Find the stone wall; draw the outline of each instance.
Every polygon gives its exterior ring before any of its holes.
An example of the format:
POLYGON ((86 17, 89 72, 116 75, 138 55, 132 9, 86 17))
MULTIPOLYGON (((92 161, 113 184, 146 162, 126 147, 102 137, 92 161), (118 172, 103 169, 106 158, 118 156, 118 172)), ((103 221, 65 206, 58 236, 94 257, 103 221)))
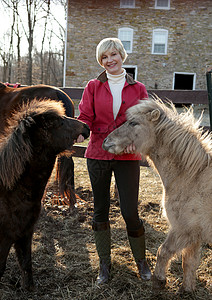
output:
POLYGON ((136 8, 120 8, 120 0, 109 0, 105 1, 95 0, 68 0, 68 23, 67 46, 66 86, 84 87, 89 80, 96 77, 103 70, 96 61, 95 54, 96 46, 102 38, 109 37, 118 37, 118 29, 121 27, 129 27, 134 30, 133 43, 133 52, 129 54, 125 65, 137 65, 137 79, 145 84, 148 89, 154 89, 156 84, 158 89, 172 89, 174 72, 196 73, 196 84, 195 89, 206 89, 206 73, 207 69, 212 67, 212 0, 170 0, 170 10, 159 10, 154 8, 155 0, 135 0, 136 8), (167 55, 155 55, 151 54, 152 46, 152 31, 157 28, 162 28, 168 30, 168 46, 167 55))

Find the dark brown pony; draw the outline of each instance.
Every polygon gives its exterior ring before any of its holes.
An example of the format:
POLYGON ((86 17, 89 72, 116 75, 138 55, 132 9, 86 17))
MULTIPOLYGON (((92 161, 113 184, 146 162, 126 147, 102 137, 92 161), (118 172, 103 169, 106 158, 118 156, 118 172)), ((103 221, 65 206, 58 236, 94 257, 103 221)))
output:
MULTIPOLYGON (((31 101, 35 98, 39 100, 42 99, 50 99, 62 102, 64 106, 66 115, 70 117, 74 117, 74 105, 70 97, 65 93, 61 90, 57 88, 45 85, 38 85, 23 87, 17 87, 17 84, 15 88, 0 82, 0 134, 4 132, 5 128, 7 125, 7 120, 15 109, 21 104, 31 101)), ((73 160, 71 156, 59 156, 58 159, 57 164, 56 179, 58 183, 60 196, 61 195, 64 199, 67 195, 68 202, 73 205, 76 200, 74 192, 73 194, 74 184, 74 165, 73 160)))
POLYGON ((22 274, 22 287, 30 290, 33 286, 33 282, 31 256, 31 245, 34 225, 39 216, 41 201, 45 188, 54 166, 56 157, 60 152, 71 148, 75 139, 81 134, 86 138, 89 136, 89 129, 87 125, 80 121, 65 116, 65 111, 61 103, 51 100, 46 100, 40 101, 34 100, 27 104, 24 104, 21 109, 11 116, 4 134, 0 139, 0 279, 3 274, 6 266, 7 257, 11 247, 14 244, 18 260, 22 274))

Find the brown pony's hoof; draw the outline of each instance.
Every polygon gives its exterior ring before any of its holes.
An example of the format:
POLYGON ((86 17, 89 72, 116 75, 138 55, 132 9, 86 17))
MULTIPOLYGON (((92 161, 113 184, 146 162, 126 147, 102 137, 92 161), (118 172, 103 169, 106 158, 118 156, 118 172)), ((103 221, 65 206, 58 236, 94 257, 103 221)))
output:
POLYGON ((34 287, 33 278, 31 277, 27 278, 25 278, 22 280, 21 287, 23 290, 30 292, 34 291, 34 287))
POLYGON ((164 289, 166 284, 166 280, 159 280, 153 273, 152 278, 152 286, 153 290, 159 290, 164 289))
POLYGON ((34 285, 23 285, 23 284, 20 286, 22 291, 25 292, 31 292, 29 293, 34 292, 35 288, 34 285))

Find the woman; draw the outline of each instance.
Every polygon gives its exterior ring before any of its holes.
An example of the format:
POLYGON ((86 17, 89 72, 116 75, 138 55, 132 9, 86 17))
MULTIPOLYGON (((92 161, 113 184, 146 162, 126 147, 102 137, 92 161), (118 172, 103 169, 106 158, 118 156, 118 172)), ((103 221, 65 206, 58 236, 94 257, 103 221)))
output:
MULTIPOLYGON (((141 83, 133 80, 122 66, 127 57, 127 54, 120 40, 116 38, 106 38, 99 43, 96 49, 96 57, 98 62, 105 70, 95 79, 89 81, 84 91, 79 107, 80 114, 78 119, 83 121, 89 125, 91 132, 90 140, 85 155, 94 197, 94 204, 93 227, 97 252, 99 256, 100 266, 99 274, 97 280, 97 285, 107 283, 109 279, 111 266, 111 245, 109 215, 110 199, 110 186, 112 173, 113 171, 119 192, 121 213, 125 221, 129 240, 133 255, 137 264, 140 277, 144 280, 149 280, 151 277, 151 273, 145 258, 145 239, 143 223, 139 218, 138 211, 138 199, 140 168, 139 163, 141 158, 140 154, 136 154, 134 144, 128 146, 122 155, 115 155, 103 150, 102 145, 103 141, 107 135, 126 121, 125 113, 128 108, 138 103, 138 100, 147 98, 148 96, 145 86, 141 83)), ((84 137, 80 136, 77 142, 82 142, 84 137)))

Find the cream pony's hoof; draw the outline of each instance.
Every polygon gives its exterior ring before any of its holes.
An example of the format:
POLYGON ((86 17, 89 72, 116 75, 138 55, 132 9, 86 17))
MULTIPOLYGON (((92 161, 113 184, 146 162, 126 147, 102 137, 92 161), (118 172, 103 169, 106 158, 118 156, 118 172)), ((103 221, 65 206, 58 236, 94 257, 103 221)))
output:
POLYGON ((153 273, 152 278, 152 286, 153 290, 161 290, 165 288, 166 283, 166 279, 162 280, 159 280, 153 273))

